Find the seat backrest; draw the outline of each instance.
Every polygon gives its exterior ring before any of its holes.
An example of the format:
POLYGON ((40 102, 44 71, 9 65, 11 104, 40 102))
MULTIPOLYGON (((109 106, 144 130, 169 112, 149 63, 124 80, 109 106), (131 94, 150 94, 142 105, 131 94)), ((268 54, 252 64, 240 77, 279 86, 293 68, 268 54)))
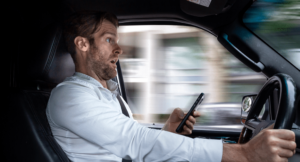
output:
POLYGON ((9 137, 7 141, 8 151, 6 155, 7 157, 7 161, 50 162, 68 162, 69 160, 64 152, 55 140, 52 135, 46 116, 45 111, 50 94, 49 92, 36 90, 12 90, 10 96, 10 111, 8 120, 9 126, 6 133, 9 137))
POLYGON ((7 161, 50 162, 68 162, 69 160, 67 156, 55 140, 51 132, 46 116, 46 109, 50 94, 52 88, 62 81, 67 77, 72 75, 75 71, 74 64, 70 55, 66 50, 62 36, 62 30, 61 26, 55 23, 42 30, 40 36, 36 39, 34 51, 20 56, 19 67, 18 88, 9 91, 8 105, 9 111, 5 118, 5 126, 4 141, 6 153, 5 153, 7 161))

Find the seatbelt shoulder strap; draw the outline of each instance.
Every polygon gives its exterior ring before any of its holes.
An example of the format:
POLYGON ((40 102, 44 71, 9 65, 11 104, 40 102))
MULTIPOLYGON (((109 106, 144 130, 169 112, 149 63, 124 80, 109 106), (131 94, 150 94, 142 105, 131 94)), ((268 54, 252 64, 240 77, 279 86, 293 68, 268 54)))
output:
POLYGON ((129 115, 129 114, 124 104, 122 99, 121 98, 119 94, 118 93, 117 98, 120 104, 122 111, 122 113, 126 116, 130 118, 129 115))

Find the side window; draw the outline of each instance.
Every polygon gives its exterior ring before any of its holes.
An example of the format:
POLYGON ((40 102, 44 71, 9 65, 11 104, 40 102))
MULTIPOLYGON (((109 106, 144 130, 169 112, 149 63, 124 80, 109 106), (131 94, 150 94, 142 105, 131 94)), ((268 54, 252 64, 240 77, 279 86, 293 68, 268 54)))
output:
POLYGON ((204 31, 195 27, 181 26, 160 25, 152 26, 123 26, 119 27, 120 42, 119 43, 124 52, 120 57, 120 61, 126 88, 128 103, 133 113, 134 118, 141 123, 160 125, 164 124, 172 110, 178 107, 187 112, 201 91, 206 94, 206 98, 200 106, 198 110, 202 113, 201 117, 197 119, 196 125, 240 125, 240 112, 242 95, 257 93, 266 79, 262 74, 253 71, 244 65, 232 55, 219 43, 215 37, 204 31))

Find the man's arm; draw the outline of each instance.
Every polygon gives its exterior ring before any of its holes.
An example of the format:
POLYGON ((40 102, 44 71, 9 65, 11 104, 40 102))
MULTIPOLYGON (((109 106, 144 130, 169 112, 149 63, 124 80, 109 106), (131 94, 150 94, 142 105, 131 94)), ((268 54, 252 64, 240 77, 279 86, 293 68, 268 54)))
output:
MULTIPOLYGON (((223 149, 222 162, 267 162, 267 161, 274 162, 288 161, 288 158, 292 156, 295 152, 296 146, 295 139, 295 135, 292 131, 288 130, 273 130, 274 123, 266 129, 261 132, 254 138, 246 144, 223 144, 223 149)), ((184 117, 184 113, 181 109, 177 108, 172 113, 163 128, 165 130, 176 133, 175 131, 181 121, 184 117)), ((184 125, 184 130, 181 134, 187 135, 191 134, 194 125, 196 121, 194 117, 200 117, 200 112, 194 111, 194 116, 190 116, 189 120, 187 120, 185 127, 184 125)))
MULTIPOLYGON (((295 135, 292 131, 288 130, 273 130, 274 123, 266 129, 261 132, 254 138, 246 144, 223 144, 223 149, 222 162, 268 162, 266 161, 275 162, 288 161, 288 158, 292 156, 295 152, 296 146, 295 139, 295 135)), ((177 108, 172 113, 166 123, 163 129, 171 132, 176 133, 175 131, 181 121, 184 117, 184 113, 181 109, 177 108)), ((184 130, 181 134, 187 135, 191 134, 194 125, 196 121, 194 117, 200 117, 200 112, 194 111, 194 116, 190 116, 189 120, 187 120, 185 127, 184 125, 184 130)))
POLYGON ((210 162, 216 162, 221 161, 222 155, 222 149, 223 145, 221 140, 208 140, 196 138, 194 139, 172 133, 166 131, 150 129, 139 124, 132 119, 125 116, 115 108, 119 104, 118 102, 105 104, 97 96, 93 95, 94 91, 88 88, 84 88, 68 85, 64 85, 54 89, 48 103, 49 118, 56 126, 70 131, 82 138, 109 151, 119 157, 129 159, 136 161, 185 161, 196 162, 201 161, 210 162))
POLYGON ((295 135, 292 131, 288 130, 279 129, 273 130, 275 129, 266 129, 262 131, 255 137, 246 144, 223 144, 223 151, 222 162, 279 162, 288 161, 288 158, 294 155, 296 147, 295 139, 295 135))

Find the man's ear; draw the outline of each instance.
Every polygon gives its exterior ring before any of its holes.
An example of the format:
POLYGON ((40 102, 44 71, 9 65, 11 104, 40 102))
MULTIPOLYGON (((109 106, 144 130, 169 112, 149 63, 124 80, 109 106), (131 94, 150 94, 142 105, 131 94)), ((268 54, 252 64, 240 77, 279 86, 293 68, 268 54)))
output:
POLYGON ((83 52, 86 52, 89 48, 90 45, 88 39, 84 37, 78 36, 74 39, 74 41, 76 48, 79 48, 77 49, 83 52))

